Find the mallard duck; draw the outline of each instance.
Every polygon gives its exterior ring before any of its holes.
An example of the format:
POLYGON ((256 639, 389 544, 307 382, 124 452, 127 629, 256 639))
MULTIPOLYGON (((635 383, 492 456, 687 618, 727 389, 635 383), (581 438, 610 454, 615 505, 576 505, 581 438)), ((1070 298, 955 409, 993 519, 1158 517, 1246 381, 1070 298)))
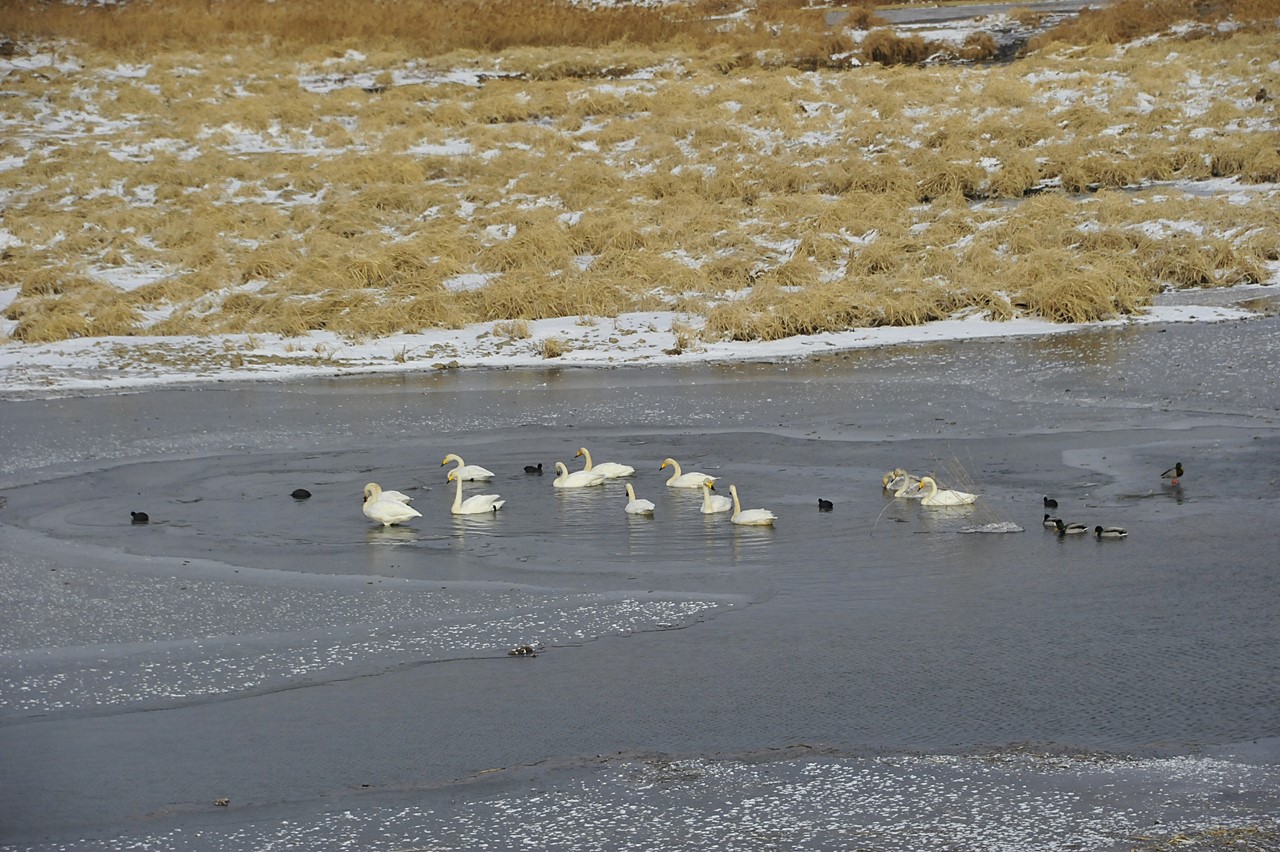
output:
POLYGON ((1073 535, 1085 533, 1089 530, 1083 523, 1065 523, 1059 519, 1056 522, 1056 529, 1060 535, 1073 535))
POLYGON ((1105 527, 1098 525, 1093 529, 1097 538, 1123 538, 1127 537, 1127 530, 1119 527, 1105 527))
POLYGON ((1044 513, 1043 526, 1047 528, 1057 529, 1058 524, 1062 523, 1060 519, 1052 517, 1049 513, 1044 513))
POLYGON ((1181 462, 1177 462, 1175 466, 1165 471, 1161 474, 1161 478, 1169 480, 1171 485, 1178 485, 1180 478, 1184 475, 1184 470, 1181 462))

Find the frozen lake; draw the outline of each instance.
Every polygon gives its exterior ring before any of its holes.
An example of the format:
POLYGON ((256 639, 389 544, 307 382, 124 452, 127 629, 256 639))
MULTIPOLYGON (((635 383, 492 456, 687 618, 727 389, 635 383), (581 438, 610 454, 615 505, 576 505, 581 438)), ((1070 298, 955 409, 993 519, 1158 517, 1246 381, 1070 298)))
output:
POLYGON ((218 385, 119 395, 0 401, 8 444, 0 474, 0 842, 13 849, 498 848, 1129 849, 1143 838, 1228 827, 1275 833, 1280 806, 1280 586, 1276 582, 1280 319, 1114 328, 1035 338, 930 344, 836 354, 803 362, 689 368, 445 371, 426 375, 218 385), (773 509, 777 527, 750 530, 698 512, 699 494, 665 488, 664 457, 738 485, 746 506, 773 509), (636 493, 658 504, 653 519, 626 516, 622 481, 572 494, 552 489, 552 466, 586 445, 598 461, 634 464, 636 493), (978 490, 974 509, 934 509, 884 495, 879 477, 897 465, 978 490), (497 473, 467 493, 499 493, 509 502, 496 517, 455 519, 441 458, 452 451, 497 473), (385 530, 361 516, 360 491, 368 480, 409 492, 424 518, 385 530), (1065 520, 1127 527, 1124 541, 1056 537, 1040 525, 1046 493, 1065 520), (1016 534, 962 534, 964 528, 999 520, 1022 526, 1016 534), (1188 472, 1177 488, 1158 475, 1179 460, 1188 472), (148 511, 151 524, 130 525, 130 510, 148 511), (520 644, 538 647, 536 657, 508 656, 520 644))

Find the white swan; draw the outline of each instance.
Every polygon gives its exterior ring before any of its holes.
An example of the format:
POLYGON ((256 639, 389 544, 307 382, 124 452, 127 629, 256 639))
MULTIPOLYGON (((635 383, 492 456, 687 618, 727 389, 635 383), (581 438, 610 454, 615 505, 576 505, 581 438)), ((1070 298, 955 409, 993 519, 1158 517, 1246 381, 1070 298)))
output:
POLYGON ((585 460, 583 470, 595 472, 602 474, 608 479, 626 477, 632 475, 635 471, 635 467, 615 462, 605 462, 597 464, 593 464, 590 452, 584 447, 578 450, 574 457, 583 456, 585 460))
POLYGON ((894 497, 904 497, 908 499, 921 499, 922 495, 919 486, 921 479, 909 474, 906 470, 899 468, 892 472, 894 477, 887 486, 892 491, 894 497))
POLYGON ((563 462, 556 462, 557 477, 553 481, 553 486, 557 488, 577 488, 601 485, 605 480, 605 475, 592 471, 581 470, 570 473, 563 462))
POLYGON ((411 502, 413 498, 412 497, 397 490, 385 490, 381 492, 381 498, 388 499, 407 504, 411 502))
POLYGON ((917 489, 929 489, 921 501, 922 505, 935 506, 950 506, 967 505, 976 502, 978 495, 954 490, 939 490, 936 482, 932 477, 926 476, 919 481, 917 489))
POLYGON ((703 482, 703 499, 701 510, 702 514, 713 514, 728 511, 733 508, 733 502, 731 498, 721 495, 710 494, 713 488, 714 478, 706 477, 703 482))
POLYGON ((496 474, 478 465, 467 465, 459 455, 451 453, 444 457, 441 466, 445 466, 452 462, 456 463, 454 470, 464 481, 482 481, 491 480, 496 474))
POLYGON ((457 470, 451 470, 448 475, 448 480, 457 482, 455 497, 450 510, 454 514, 487 514, 496 512, 506 503, 498 494, 474 495, 463 500, 463 493, 462 480, 457 474, 457 470))
POLYGON ((625 507, 625 512, 629 514, 640 515, 652 515, 656 509, 655 505, 652 501, 645 499, 637 499, 635 495, 633 487, 630 483, 626 483, 626 492, 628 501, 625 507))
POLYGON ((707 474, 698 472, 682 473, 680 464, 671 458, 666 458, 660 466, 660 470, 664 469, 669 465, 674 468, 674 473, 666 482, 667 487, 678 488, 700 488, 705 479, 710 478, 707 474))
POLYGON ((732 523, 743 525, 772 525, 776 517, 773 512, 766 509, 757 509, 741 510, 736 485, 730 484, 730 490, 733 512, 730 519, 732 523))
POLYGON ((388 498, 377 483, 368 483, 363 489, 363 512, 365 516, 386 526, 404 522, 416 517, 421 517, 421 513, 399 500, 388 498))

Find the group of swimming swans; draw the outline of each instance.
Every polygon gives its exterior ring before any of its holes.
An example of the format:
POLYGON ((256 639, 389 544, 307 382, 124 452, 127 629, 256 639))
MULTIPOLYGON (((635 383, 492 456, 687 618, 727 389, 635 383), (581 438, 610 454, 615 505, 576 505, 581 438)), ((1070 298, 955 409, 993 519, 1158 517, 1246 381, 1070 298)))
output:
MULTIPOLYGON (((736 486, 729 484, 730 497, 711 494, 716 478, 700 472, 683 473, 677 460, 666 458, 658 469, 673 468, 673 474, 666 482, 667 487, 684 489, 703 488, 701 511, 706 515, 732 511, 730 522, 741 525, 772 525, 777 516, 767 509, 742 510, 736 486)), ((507 502, 495 494, 474 495, 463 499, 463 481, 489 481, 495 473, 477 465, 468 465, 457 453, 444 456, 441 466, 456 464, 448 473, 446 481, 456 482, 456 490, 450 512, 459 515, 496 513, 507 502)), ((635 472, 635 467, 615 462, 594 463, 588 450, 584 446, 573 456, 585 458, 582 470, 569 471, 563 462, 555 462, 557 474, 551 485, 556 488, 582 488, 600 486, 607 480, 628 477, 635 472)), ((413 498, 398 491, 384 490, 376 483, 368 483, 363 490, 363 513, 370 519, 386 526, 402 523, 423 515, 408 504, 413 498)), ((657 507, 651 500, 637 498, 632 484, 627 482, 625 512, 634 515, 652 515, 657 507)))
POLYGON ((936 481, 931 476, 915 477, 900 467, 886 473, 882 478, 882 486, 887 491, 891 491, 894 497, 905 497, 911 499, 920 499, 922 505, 931 506, 957 506, 974 504, 978 498, 978 494, 949 489, 940 489, 936 481))

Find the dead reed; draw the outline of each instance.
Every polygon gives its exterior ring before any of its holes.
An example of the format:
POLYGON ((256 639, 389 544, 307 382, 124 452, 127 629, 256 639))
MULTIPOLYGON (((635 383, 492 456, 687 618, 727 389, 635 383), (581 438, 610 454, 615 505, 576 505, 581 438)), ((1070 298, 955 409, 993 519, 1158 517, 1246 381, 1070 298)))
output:
MULTIPOLYGON (((912 65, 944 49, 873 29, 859 43, 825 29, 820 11, 798 1, 761 3, 727 33, 706 29, 712 3, 603 15, 546 4, 548 19, 564 26, 557 42, 542 23, 520 37, 484 20, 463 38, 447 27, 478 5, 449 3, 439 32, 411 34, 413 20, 442 3, 408 3, 406 21, 391 25, 380 5, 366 11, 389 28, 375 36, 343 5, 175 2, 66 12, 53 4, 21 10, 3 25, 41 56, 75 57, 36 74, 17 65, 6 78, 0 158, 20 166, 0 169, 7 241, 0 286, 19 290, 5 312, 13 340, 32 343, 86 336, 330 331, 357 339, 494 321, 496 335, 523 340, 536 319, 676 308, 696 319, 677 336, 682 351, 702 338, 765 339, 867 326, 913 324, 968 311, 1003 320, 1022 313, 1068 322, 1132 314, 1162 289, 1266 281, 1280 249, 1275 183, 1280 177, 1275 104, 1255 94, 1280 89, 1273 69, 1248 58, 1277 52, 1277 33, 1260 23, 1188 41, 1066 48, 1063 35, 1050 47, 1003 66, 912 65), (1212 176, 1258 185, 1254 204, 1144 185, 1212 176), (852 70, 831 58, 857 53, 876 65, 852 70), (193 24, 174 22, 183 12, 209 29, 197 46, 193 24), (76 38, 78 42, 30 40, 41 31, 76 38), (128 45, 118 36, 124 23, 142 27, 128 45)), ((549 358, 571 343, 536 343, 549 358)))

